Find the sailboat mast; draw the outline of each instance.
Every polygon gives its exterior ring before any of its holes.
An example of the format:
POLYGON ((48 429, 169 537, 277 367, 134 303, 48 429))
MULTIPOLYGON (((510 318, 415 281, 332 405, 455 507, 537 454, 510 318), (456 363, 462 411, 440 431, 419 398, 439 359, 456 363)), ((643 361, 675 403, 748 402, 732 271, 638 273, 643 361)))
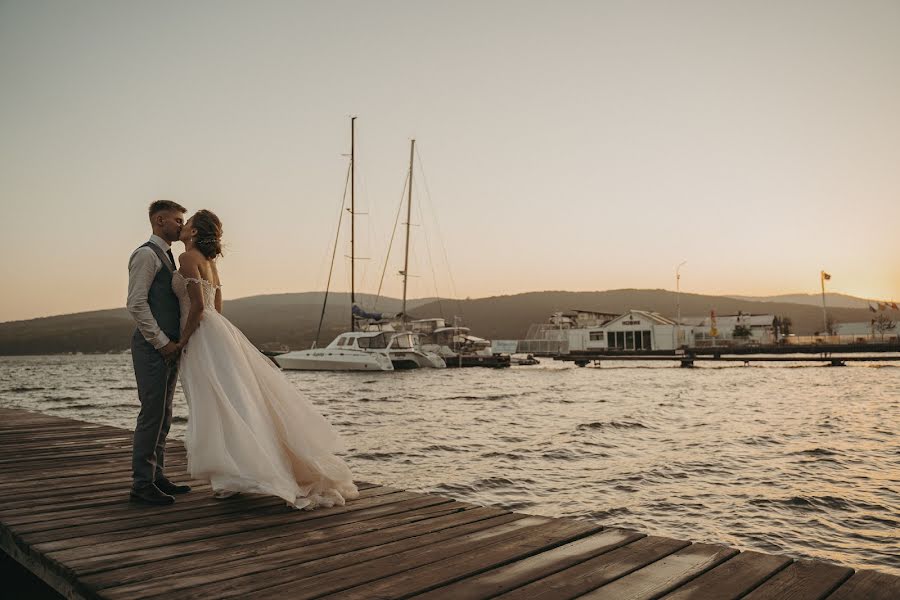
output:
POLYGON ((403 286, 402 312, 404 316, 404 320, 406 320, 407 300, 408 268, 409 257, 410 235, 411 213, 413 186, 413 166, 415 146, 415 139, 411 140, 409 171, 408 194, 406 232, 405 255, 403 275, 404 275, 403 286))
POLYGON ((350 210, 351 214, 351 312, 351 327, 350 332, 355 331, 355 319, 353 313, 353 306, 355 306, 355 124, 356 116, 351 117, 351 147, 350 168, 351 172, 350 177, 351 206, 350 210))

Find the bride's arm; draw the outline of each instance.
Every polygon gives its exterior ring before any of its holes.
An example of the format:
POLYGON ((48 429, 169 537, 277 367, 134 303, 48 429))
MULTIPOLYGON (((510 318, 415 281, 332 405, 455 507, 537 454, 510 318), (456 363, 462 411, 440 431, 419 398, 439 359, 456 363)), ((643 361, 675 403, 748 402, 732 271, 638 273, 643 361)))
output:
POLYGON ((219 314, 222 314, 222 297, 221 284, 218 273, 215 260, 212 260, 211 264, 214 281, 217 287, 215 294, 214 303, 216 310, 219 314))
MULTIPOLYGON (((179 348, 183 348, 187 343, 190 337, 198 327, 203 316, 204 306, 203 291, 201 286, 198 282, 186 281, 186 287, 191 303, 190 311, 178 343, 179 348)), ((201 279, 201 275, 199 269, 197 259, 186 252, 179 257, 180 266, 179 271, 185 278, 201 279)))

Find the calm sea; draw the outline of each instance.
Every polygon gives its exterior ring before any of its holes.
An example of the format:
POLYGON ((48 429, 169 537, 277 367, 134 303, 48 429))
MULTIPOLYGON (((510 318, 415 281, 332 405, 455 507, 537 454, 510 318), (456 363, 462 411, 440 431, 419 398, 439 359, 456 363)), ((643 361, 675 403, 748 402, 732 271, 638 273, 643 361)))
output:
MULTIPOLYGON (((657 363, 581 368, 544 360, 540 366, 505 369, 427 370, 378 374, 288 373, 288 377, 343 433, 350 449, 347 458, 359 479, 542 515, 579 517, 656 534, 826 560, 900 575, 900 367, 877 364, 836 368, 815 366, 711 367, 684 369, 657 363)), ((0 357, 0 404, 132 429, 138 406, 130 359, 127 355, 0 357)), ((181 392, 176 396, 174 437, 183 436, 188 410, 181 392)))

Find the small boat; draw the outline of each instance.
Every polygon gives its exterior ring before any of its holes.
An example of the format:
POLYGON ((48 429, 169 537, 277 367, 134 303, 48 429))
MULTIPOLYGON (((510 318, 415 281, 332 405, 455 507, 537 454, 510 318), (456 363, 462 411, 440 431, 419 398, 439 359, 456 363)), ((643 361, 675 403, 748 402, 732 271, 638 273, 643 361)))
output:
POLYGON ((387 351, 395 370, 426 368, 446 368, 446 364, 443 358, 435 352, 422 348, 418 334, 404 330, 402 321, 395 322, 383 319, 381 315, 377 315, 379 319, 370 321, 364 325, 364 330, 370 332, 382 332, 387 336, 388 342, 387 351))
POLYGON ((485 367, 498 368, 509 367, 511 363, 509 354, 492 352, 492 344, 490 340, 471 335, 469 327, 455 326, 447 326, 443 318, 431 318, 412 321, 408 323, 413 332, 419 335, 422 350, 432 352, 440 356, 449 368, 470 367, 485 367))
POLYGON ((407 332, 399 332, 392 335, 388 348, 388 353, 395 370, 404 369, 431 368, 446 368, 447 364, 443 358, 437 353, 421 348, 417 335, 407 332))
POLYGON ((384 332, 349 332, 341 334, 325 348, 293 351, 277 355, 272 358, 281 368, 290 370, 333 371, 393 371, 394 367, 388 351, 388 338, 384 332))
POLYGON ((540 361, 531 354, 527 354, 525 357, 521 357, 511 356, 510 360, 511 360, 512 365, 521 366, 531 366, 535 365, 540 364, 540 361))
MULTIPOLYGON (((338 335, 326 348, 316 348, 315 343, 311 349, 286 352, 272 357, 276 364, 283 369, 296 370, 331 371, 393 371, 394 367, 387 349, 390 340, 384 333, 357 331, 356 301, 355 286, 355 270, 351 269, 351 331, 338 335)), ((355 264, 356 259, 353 241, 355 237, 355 117, 351 117, 351 148, 348 174, 350 197, 351 249, 351 266, 355 264)), ((317 341, 321 331, 330 288, 331 272, 329 272, 329 282, 324 296, 322 311, 316 336, 317 341)), ((338 237, 336 237, 333 255, 337 252, 338 237)), ((338 235, 342 220, 338 221, 338 235)), ((341 216, 345 207, 342 203, 341 216)))

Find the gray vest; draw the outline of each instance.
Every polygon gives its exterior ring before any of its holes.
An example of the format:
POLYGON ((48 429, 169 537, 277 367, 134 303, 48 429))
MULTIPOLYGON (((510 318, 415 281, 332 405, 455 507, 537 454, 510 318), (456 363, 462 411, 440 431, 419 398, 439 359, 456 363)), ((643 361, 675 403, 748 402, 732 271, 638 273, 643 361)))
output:
POLYGON ((154 251, 162 263, 162 267, 157 273, 148 291, 148 302, 150 310, 161 329, 172 341, 178 341, 180 336, 180 322, 181 318, 179 301, 172 288, 172 279, 174 268, 165 252, 155 244, 149 241, 141 246, 147 247, 154 251))

